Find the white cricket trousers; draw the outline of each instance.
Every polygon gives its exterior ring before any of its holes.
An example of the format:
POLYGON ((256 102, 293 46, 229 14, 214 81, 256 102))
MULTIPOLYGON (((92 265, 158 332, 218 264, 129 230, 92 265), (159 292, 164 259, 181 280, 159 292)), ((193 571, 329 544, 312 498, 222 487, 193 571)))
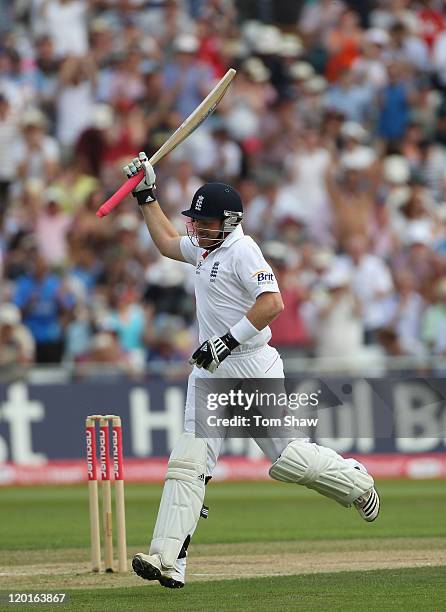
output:
MULTIPOLYGON (((282 359, 276 349, 268 345, 230 355, 223 361, 214 374, 212 374, 206 370, 195 367, 189 376, 185 412, 184 431, 195 434, 195 405, 196 401, 195 392, 197 379, 204 378, 222 378, 233 379, 256 378, 266 378, 283 379, 284 375, 282 359)), ((289 438, 258 438, 252 437, 269 459, 274 462, 286 447, 295 437, 289 438)), ((206 438, 207 448, 207 476, 211 476, 220 454, 224 438, 206 438)))

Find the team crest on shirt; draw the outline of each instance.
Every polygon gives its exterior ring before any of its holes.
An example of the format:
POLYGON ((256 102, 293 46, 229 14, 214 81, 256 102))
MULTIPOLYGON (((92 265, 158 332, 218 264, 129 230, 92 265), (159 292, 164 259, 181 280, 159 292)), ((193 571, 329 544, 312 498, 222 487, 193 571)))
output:
POLYGON ((200 270, 202 265, 204 261, 205 260, 200 260, 197 265, 196 268, 196 274, 199 275, 200 275, 200 270))
POLYGON ((257 271, 256 272, 252 274, 252 278, 256 277, 259 286, 261 285, 274 284, 275 282, 275 278, 273 273, 265 269, 257 271))
POLYGON ((213 283, 216 281, 218 270, 220 263, 219 261, 218 261, 213 264, 210 274, 210 282, 213 283))

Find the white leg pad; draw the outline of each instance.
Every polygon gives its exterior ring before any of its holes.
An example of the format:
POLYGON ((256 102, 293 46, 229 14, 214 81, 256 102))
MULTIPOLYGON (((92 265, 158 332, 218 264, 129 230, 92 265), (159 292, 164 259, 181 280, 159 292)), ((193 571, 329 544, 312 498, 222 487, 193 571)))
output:
POLYGON ((187 536, 193 533, 200 515, 205 493, 205 477, 207 449, 205 440, 197 438, 192 433, 183 433, 171 453, 166 474, 166 478, 149 554, 158 554, 164 567, 173 568, 183 543, 187 536))
POLYGON ((336 501, 346 507, 350 507, 355 500, 373 487, 374 483, 373 478, 368 474, 357 469, 347 460, 331 449, 311 443, 306 443, 299 440, 293 440, 285 449, 275 463, 271 466, 269 473, 272 478, 280 481, 300 484, 312 489, 325 496, 336 501))

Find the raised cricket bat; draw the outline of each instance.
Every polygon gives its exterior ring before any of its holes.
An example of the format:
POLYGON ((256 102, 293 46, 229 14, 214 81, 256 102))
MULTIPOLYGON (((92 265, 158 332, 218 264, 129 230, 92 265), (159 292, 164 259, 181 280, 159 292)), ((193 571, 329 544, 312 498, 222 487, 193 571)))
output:
MULTIPOLYGON (((208 95, 183 123, 176 130, 154 155, 150 158, 149 162, 153 165, 157 163, 182 142, 211 114, 212 114, 223 97, 236 74, 236 70, 231 67, 208 95)), ((99 217, 103 217, 109 214, 138 184, 144 178, 144 173, 142 170, 127 180, 106 202, 101 205, 96 214, 99 217)))

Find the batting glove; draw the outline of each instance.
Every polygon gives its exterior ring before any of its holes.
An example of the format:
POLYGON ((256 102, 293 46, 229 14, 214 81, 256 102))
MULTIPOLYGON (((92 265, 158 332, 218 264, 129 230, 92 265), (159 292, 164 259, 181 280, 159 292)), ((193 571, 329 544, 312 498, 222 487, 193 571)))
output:
POLYGON ((140 206, 156 201, 156 190, 155 186, 156 174, 145 153, 146 152, 140 152, 138 157, 136 157, 127 165, 123 167, 123 172, 126 174, 127 178, 130 178, 138 173, 142 168, 144 171, 144 177, 134 190, 132 191, 132 195, 136 198, 140 206))
POLYGON ((212 373, 216 370, 221 363, 239 344, 229 332, 221 337, 213 337, 202 344, 193 354, 189 362, 191 365, 195 365, 199 368, 203 368, 212 373))

